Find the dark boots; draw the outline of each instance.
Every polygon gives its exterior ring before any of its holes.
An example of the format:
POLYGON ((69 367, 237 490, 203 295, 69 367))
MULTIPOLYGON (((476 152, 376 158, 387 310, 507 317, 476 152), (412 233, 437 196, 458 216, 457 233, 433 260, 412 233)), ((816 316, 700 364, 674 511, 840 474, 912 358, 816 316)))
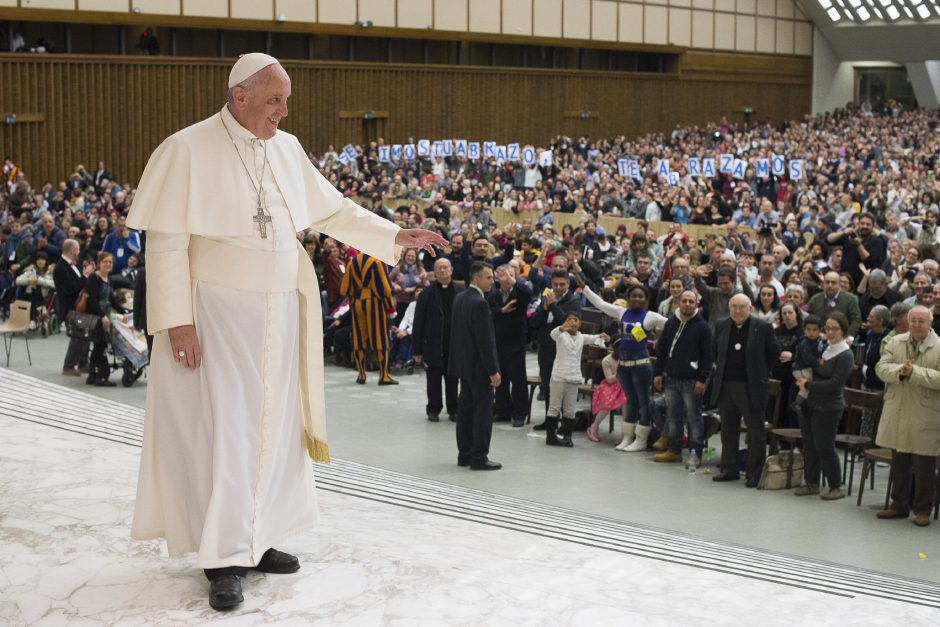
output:
POLYGON ((569 447, 573 446, 570 436, 574 421, 570 419, 562 419, 562 428, 559 428, 559 418, 556 416, 546 416, 545 424, 546 438, 546 445, 552 446, 569 447))

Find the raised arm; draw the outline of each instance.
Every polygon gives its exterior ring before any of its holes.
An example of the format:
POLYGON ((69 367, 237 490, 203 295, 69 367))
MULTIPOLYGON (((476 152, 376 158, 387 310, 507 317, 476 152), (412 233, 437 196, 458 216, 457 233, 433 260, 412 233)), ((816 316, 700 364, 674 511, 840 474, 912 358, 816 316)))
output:
POLYGON ((583 293, 589 302, 604 313, 618 321, 620 320, 626 311, 625 308, 608 303, 595 293, 589 288, 589 287, 585 287, 583 293))

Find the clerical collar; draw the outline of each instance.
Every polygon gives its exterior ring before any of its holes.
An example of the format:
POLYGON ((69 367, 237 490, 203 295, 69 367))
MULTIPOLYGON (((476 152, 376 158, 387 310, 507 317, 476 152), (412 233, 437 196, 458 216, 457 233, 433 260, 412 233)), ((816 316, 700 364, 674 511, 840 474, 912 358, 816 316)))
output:
POLYGON ((243 126, 237 121, 230 111, 226 104, 222 109, 221 115, 226 125, 226 127, 233 136, 248 143, 253 140, 259 141, 263 141, 258 138, 250 131, 243 126))

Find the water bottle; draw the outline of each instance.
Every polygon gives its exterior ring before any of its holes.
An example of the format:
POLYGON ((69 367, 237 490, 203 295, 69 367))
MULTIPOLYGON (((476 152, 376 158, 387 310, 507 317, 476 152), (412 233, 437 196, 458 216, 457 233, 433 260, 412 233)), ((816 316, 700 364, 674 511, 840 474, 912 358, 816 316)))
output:
POLYGON ((688 469, 688 475, 692 476, 696 475, 696 461, 697 457, 695 451, 690 449, 690 455, 688 469))

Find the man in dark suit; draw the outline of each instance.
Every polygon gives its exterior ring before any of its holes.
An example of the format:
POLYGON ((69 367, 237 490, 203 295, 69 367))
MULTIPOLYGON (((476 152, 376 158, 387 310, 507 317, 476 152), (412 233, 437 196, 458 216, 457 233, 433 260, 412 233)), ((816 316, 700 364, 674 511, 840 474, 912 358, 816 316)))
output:
POLYGON ((445 407, 451 421, 456 423, 458 403, 458 378, 449 372, 448 362, 450 353, 450 342, 453 305, 456 295, 465 290, 452 280, 453 268, 451 263, 446 257, 435 260, 434 269, 435 282, 423 291, 416 302, 412 332, 413 358, 416 364, 425 363, 426 372, 427 403, 426 407, 427 419, 432 422, 438 422, 440 413, 445 407), (444 398, 441 389, 442 379, 444 383, 444 398))
MULTIPOLYGON (((86 274, 78 266, 79 245, 77 241, 71 239, 67 239, 62 242, 61 256, 53 271, 53 279, 56 291, 56 311, 60 321, 65 321, 69 311, 74 310, 77 297, 85 285, 86 274)), ((89 349, 89 342, 72 338, 69 343, 63 366, 63 376, 80 376, 82 370, 87 372, 89 349)))
POLYGON ((511 419, 514 427, 523 427, 528 413, 528 401, 525 358, 527 329, 528 322, 527 311, 533 295, 530 287, 516 276, 511 265, 506 264, 498 267, 495 273, 498 288, 486 295, 493 319, 501 377, 502 381, 496 392, 495 421, 507 421, 511 419))
POLYGON ((488 305, 484 297, 492 288, 494 280, 493 269, 483 262, 474 262, 470 267, 469 274, 470 286, 454 299, 448 372, 460 379, 459 409, 456 432, 458 451, 458 465, 477 470, 498 470, 501 465, 488 459, 488 454, 492 428, 494 388, 498 387, 501 381, 493 327, 488 305))
POLYGON ((720 474, 713 477, 713 481, 730 481, 739 479, 738 452, 740 437, 740 424, 743 417, 747 426, 748 462, 746 472, 746 487, 757 487, 764 461, 766 442, 764 427, 764 415, 768 400, 768 386, 770 369, 779 359, 781 348, 771 324, 751 316, 752 303, 744 294, 735 294, 730 301, 730 317, 720 320, 715 327, 713 351, 716 367, 712 385, 712 401, 717 404, 720 413, 722 450, 720 474))
MULTIPOLYGON (((541 379, 539 399, 547 402, 549 395, 549 384, 556 352, 556 346, 550 335, 551 331, 562 324, 568 313, 577 313, 580 317, 581 307, 580 299, 569 287, 569 276, 567 270, 557 269, 552 272, 550 291, 544 293, 543 300, 530 319, 530 323, 537 333, 539 374, 541 379)), ((544 424, 535 426, 536 431, 544 429, 544 424)))

